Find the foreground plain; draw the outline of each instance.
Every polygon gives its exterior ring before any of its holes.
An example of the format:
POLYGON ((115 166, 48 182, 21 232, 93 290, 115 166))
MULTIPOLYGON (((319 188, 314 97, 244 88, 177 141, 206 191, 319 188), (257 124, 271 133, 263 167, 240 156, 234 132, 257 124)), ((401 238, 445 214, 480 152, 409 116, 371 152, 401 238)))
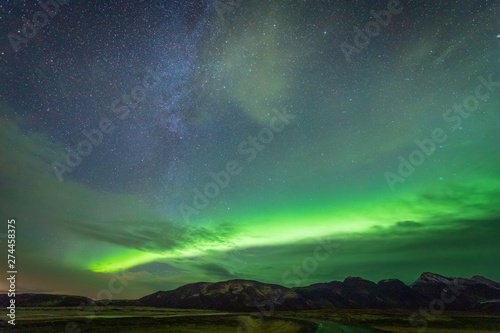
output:
MULTIPOLYGON (((69 333, 92 332, 98 333, 111 332, 133 333, 144 332, 154 333, 165 332, 208 332, 243 332, 262 333, 266 332, 285 333, 316 333, 337 332, 347 333, 396 332, 419 332, 420 326, 412 327, 408 319, 414 311, 390 309, 386 310, 323 310, 292 312, 281 311, 261 316, 256 313, 234 313, 198 310, 186 310, 131 307, 108 307, 96 310, 70 308, 18 308, 15 329, 2 320, 0 332, 37 333, 54 332, 69 333)), ((433 333, 483 333, 500 331, 500 315, 472 312, 446 312, 428 320, 426 329, 420 332, 433 333)))

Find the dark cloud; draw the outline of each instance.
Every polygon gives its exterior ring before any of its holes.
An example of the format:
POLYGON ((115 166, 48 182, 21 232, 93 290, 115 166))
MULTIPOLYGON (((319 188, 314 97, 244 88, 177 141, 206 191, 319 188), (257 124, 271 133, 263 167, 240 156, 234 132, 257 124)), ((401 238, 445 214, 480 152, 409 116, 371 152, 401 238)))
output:
POLYGON ((167 263, 159 262, 152 262, 144 264, 135 266, 128 269, 127 271, 134 272, 147 272, 153 274, 163 275, 167 276, 169 274, 178 274, 187 272, 178 268, 167 263))
POLYGON ((200 243, 216 245, 230 245, 228 239, 234 231, 224 223, 209 227, 195 226, 191 226, 184 224, 177 224, 169 222, 133 221, 126 221, 99 223, 67 221, 59 223, 76 234, 84 236, 104 242, 148 252, 161 253, 176 248, 184 248, 191 247, 198 242, 200 243))
POLYGON ((403 221, 401 222, 396 223, 397 228, 398 227, 409 228, 416 228, 421 227, 424 225, 422 224, 417 222, 411 221, 403 221))
POLYGON ((114 244, 143 251, 160 252, 171 249, 177 246, 182 242, 182 237, 188 230, 184 227, 180 227, 174 224, 170 224, 166 222, 162 224, 157 223, 134 221, 125 222, 121 221, 117 222, 109 221, 105 223, 77 222, 69 221, 61 224, 76 234, 94 239, 102 242, 114 244))
POLYGON ((217 279, 233 279, 237 278, 237 276, 228 271, 224 266, 219 264, 213 263, 206 263, 208 264, 203 264, 198 266, 205 274, 217 279))

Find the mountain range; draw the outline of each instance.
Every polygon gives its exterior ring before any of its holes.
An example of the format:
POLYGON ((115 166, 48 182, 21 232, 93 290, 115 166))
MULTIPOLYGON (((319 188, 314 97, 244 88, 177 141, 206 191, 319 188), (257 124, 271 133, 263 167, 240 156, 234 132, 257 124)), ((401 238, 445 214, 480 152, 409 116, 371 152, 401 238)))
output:
MULTIPOLYGON (((118 306, 135 306, 192 309, 205 309, 227 311, 244 311, 303 310, 333 308, 367 309, 400 308, 412 309, 433 307, 438 308, 443 307, 449 310, 500 311, 500 284, 480 276, 474 276, 470 279, 462 278, 451 278, 431 273, 424 273, 409 286, 396 279, 382 280, 376 283, 357 277, 349 277, 344 280, 313 284, 309 286, 289 288, 275 284, 269 284, 251 280, 232 280, 214 283, 202 282, 184 285, 174 290, 157 292, 136 300, 116 300, 105 303, 118 306)), ((54 307, 87 305, 96 303, 88 298, 76 296, 37 294, 21 294, 16 296, 16 306, 25 307, 54 307)), ((0 303, 2 307, 7 306, 9 299, 6 295, 0 295, 0 303)))

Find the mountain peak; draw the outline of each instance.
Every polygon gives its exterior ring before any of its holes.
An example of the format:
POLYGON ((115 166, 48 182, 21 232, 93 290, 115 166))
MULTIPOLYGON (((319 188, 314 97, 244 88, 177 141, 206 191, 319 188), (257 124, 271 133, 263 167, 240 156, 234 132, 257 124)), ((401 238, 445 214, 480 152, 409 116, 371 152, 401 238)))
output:
POLYGON ((420 275, 420 276, 415 282, 410 285, 413 286, 417 284, 426 283, 439 283, 437 284, 445 283, 451 280, 452 280, 452 278, 448 278, 438 274, 429 272, 425 272, 420 275))
POLYGON ((367 283, 365 282, 374 283, 371 281, 367 280, 360 277, 347 276, 349 277, 345 278, 344 283, 367 283))
POLYGON ((498 283, 496 282, 481 276, 476 275, 472 277, 471 280, 476 282, 481 283, 488 286, 493 288, 500 289, 500 283, 498 283))
POLYGON ((435 273, 429 272, 425 272, 421 274, 420 278, 425 279, 431 279, 435 278, 444 279, 442 278, 447 279, 447 278, 441 275, 435 273))
POLYGON ((377 284, 381 286, 396 286, 400 287, 403 286, 407 286, 401 280, 397 279, 383 279, 385 280, 380 280, 377 284))

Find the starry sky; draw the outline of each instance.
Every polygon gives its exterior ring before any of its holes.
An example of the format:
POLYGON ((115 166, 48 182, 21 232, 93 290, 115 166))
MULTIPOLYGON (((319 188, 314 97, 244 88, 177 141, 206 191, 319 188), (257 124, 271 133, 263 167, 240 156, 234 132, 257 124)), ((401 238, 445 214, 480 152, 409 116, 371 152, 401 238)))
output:
MULTIPOLYGON (((394 277, 411 284, 425 270, 451 277, 481 275, 499 282, 500 190, 500 41, 500 1, 257 0, 162 0, 48 1, 4 1, 0 2, 0 213, 5 230, 0 230, 0 247, 6 252, 7 219, 16 218, 18 291, 71 294, 99 298, 116 276, 127 276, 123 288, 112 290, 112 298, 133 298, 195 282, 249 279, 291 287, 358 276, 375 281, 394 277)), ((4 278, 0 290, 8 289, 4 278)))

